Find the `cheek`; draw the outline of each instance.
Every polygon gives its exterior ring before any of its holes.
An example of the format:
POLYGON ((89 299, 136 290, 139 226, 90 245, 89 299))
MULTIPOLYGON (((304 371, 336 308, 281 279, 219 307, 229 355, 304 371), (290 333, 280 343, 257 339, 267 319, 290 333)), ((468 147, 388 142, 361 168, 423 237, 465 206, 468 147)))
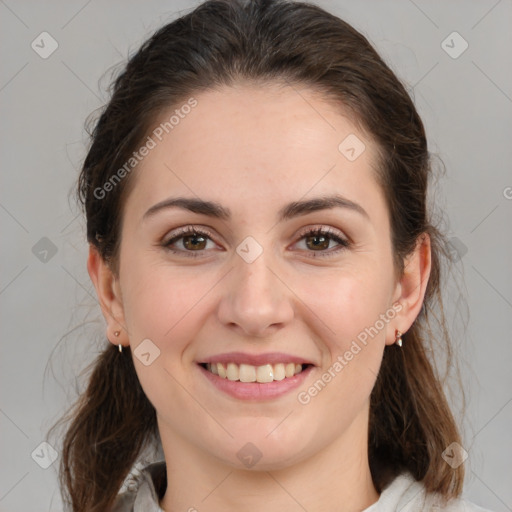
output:
MULTIPOLYGON (((378 321, 381 314, 385 314, 389 306, 391 283, 387 275, 377 262, 373 261, 360 265, 348 266, 331 272, 315 279, 304 280, 301 295, 307 297, 306 302, 311 311, 317 315, 317 323, 321 328, 321 338, 328 343, 332 358, 337 356, 340 352, 344 352, 353 340, 365 337, 361 333, 378 321)), ((384 336, 385 331, 379 322, 379 335, 384 336)))
POLYGON ((299 390, 297 401, 307 409, 308 417, 323 417, 327 412, 332 421, 322 434, 335 434, 340 427, 347 428, 350 422, 367 403, 380 368, 388 324, 394 315, 394 310, 386 316, 390 308, 388 301, 390 281, 380 276, 385 275, 376 263, 374 266, 364 267, 334 273, 327 279, 308 284, 304 289, 307 297, 318 297, 307 302, 309 308, 319 315, 315 325, 319 325, 317 334, 324 356, 322 367, 316 376, 314 382, 299 390))
POLYGON ((188 375, 183 371, 191 361, 187 350, 202 328, 203 323, 199 316, 202 312, 201 301, 207 291, 212 288, 211 276, 205 275, 194 284, 180 270, 161 263, 133 258, 130 262, 127 257, 124 278, 122 283, 124 312, 135 367, 141 387, 158 412, 169 410, 169 393, 173 393, 172 410, 185 410, 190 407, 190 396, 181 389, 180 383, 189 389, 188 375), (150 352, 149 365, 145 364, 143 358, 138 356, 144 352, 150 352), (153 345, 149 344, 146 340, 150 340, 153 345))
POLYGON ((171 372, 181 372, 193 361, 195 347, 194 340, 199 339, 207 323, 212 321, 216 303, 211 301, 213 296, 219 297, 219 290, 222 286, 222 278, 226 273, 225 269, 217 270, 196 267, 182 268, 154 258, 140 255, 125 259, 125 274, 122 282, 124 314, 132 351, 144 340, 149 339, 160 351, 158 366, 163 366, 171 372))
MULTIPOLYGON (((149 338, 162 349, 164 345, 164 340, 170 337, 177 341, 183 337, 179 334, 190 327, 190 323, 195 308, 204 294, 204 289, 207 284, 208 279, 195 280, 192 286, 189 279, 185 279, 178 269, 171 267, 167 264, 153 261, 149 258, 126 256, 124 272, 121 277, 121 285, 123 292, 123 310, 132 348, 137 346, 143 339, 149 338)), ((176 351, 181 348, 174 344, 176 351)))

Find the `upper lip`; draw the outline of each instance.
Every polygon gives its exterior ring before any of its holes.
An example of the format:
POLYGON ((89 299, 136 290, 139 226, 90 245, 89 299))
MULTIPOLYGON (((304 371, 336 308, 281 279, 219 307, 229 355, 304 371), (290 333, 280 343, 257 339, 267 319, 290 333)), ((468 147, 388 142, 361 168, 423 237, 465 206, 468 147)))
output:
POLYGON ((230 352, 211 356, 199 361, 199 364, 214 363, 221 363, 223 364, 234 363, 238 365, 245 364, 256 366, 261 366, 266 364, 291 363, 306 365, 307 364, 313 365, 314 363, 302 357, 290 354, 273 352, 274 353, 255 354, 251 354, 240 352, 230 352))

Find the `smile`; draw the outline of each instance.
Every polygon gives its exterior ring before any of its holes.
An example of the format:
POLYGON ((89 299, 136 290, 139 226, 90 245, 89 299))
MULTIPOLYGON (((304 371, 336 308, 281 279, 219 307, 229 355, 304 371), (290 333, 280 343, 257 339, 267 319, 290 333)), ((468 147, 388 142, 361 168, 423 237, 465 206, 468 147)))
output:
POLYGON ((201 366, 214 375, 218 375, 221 378, 231 381, 237 381, 245 383, 269 383, 291 378, 300 373, 309 366, 291 362, 287 363, 266 364, 257 366, 246 364, 237 364, 233 362, 226 363, 204 363, 201 366))
POLYGON ((295 355, 280 353, 269 353, 256 355, 238 352, 229 353, 206 357, 201 361, 197 361, 197 366, 209 384, 222 393, 238 400, 264 402, 284 396, 301 386, 315 368, 315 364, 311 361, 295 355))

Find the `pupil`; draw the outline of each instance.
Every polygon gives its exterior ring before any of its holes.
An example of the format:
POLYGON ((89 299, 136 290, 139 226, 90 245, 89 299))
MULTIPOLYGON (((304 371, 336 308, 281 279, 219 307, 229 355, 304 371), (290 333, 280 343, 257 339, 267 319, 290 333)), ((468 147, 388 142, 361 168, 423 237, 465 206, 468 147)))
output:
MULTIPOLYGON (((314 240, 322 240, 319 242, 313 242, 313 246, 316 247, 317 247, 321 246, 325 248, 325 245, 326 237, 322 235, 317 235, 309 238, 311 238, 314 240)), ((327 244, 328 246, 328 241, 327 244)))
POLYGON ((191 248, 189 247, 190 243, 192 248, 196 248, 202 243, 204 243, 204 237, 201 235, 190 235, 185 238, 185 244, 187 248, 191 248), (198 242, 191 242, 191 240, 201 240, 198 242))

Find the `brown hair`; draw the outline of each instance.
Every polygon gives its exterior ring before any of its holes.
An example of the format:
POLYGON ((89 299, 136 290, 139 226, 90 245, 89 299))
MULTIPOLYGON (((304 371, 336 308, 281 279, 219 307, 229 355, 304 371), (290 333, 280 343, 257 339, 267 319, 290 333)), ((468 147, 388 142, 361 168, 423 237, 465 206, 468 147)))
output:
MULTIPOLYGON (((116 268, 124 201, 133 180, 128 175, 104 195, 97 193, 140 146, 163 110, 184 101, 196 92, 242 81, 301 84, 321 92, 348 111, 378 146, 377 178, 385 194, 390 217, 397 276, 402 272, 404 259, 414 248, 419 237, 426 232, 431 236, 432 267, 422 310, 405 337, 403 347, 387 346, 371 398, 369 434, 369 462, 375 487, 380 491, 400 472, 407 470, 429 490, 448 498, 461 494, 464 473, 462 465, 453 470, 440 456, 450 443, 461 439, 443 391, 443 382, 429 356, 434 337, 444 340, 449 368, 451 353, 441 294, 441 256, 449 257, 443 236, 431 222, 427 208, 427 191, 432 172, 423 124, 405 88, 363 35, 337 17, 312 4, 282 0, 208 0, 184 16, 161 28, 133 55, 113 85, 112 96, 92 132, 92 142, 80 175, 78 193, 87 215, 87 240, 116 268), (437 323, 442 329, 434 336, 432 328, 437 323)), ((111 343, 95 361, 87 389, 65 419, 70 422, 63 443, 60 473, 62 493, 74 512, 109 510, 123 482, 144 446, 158 438, 155 410, 140 387, 129 348, 120 355, 111 343)))

